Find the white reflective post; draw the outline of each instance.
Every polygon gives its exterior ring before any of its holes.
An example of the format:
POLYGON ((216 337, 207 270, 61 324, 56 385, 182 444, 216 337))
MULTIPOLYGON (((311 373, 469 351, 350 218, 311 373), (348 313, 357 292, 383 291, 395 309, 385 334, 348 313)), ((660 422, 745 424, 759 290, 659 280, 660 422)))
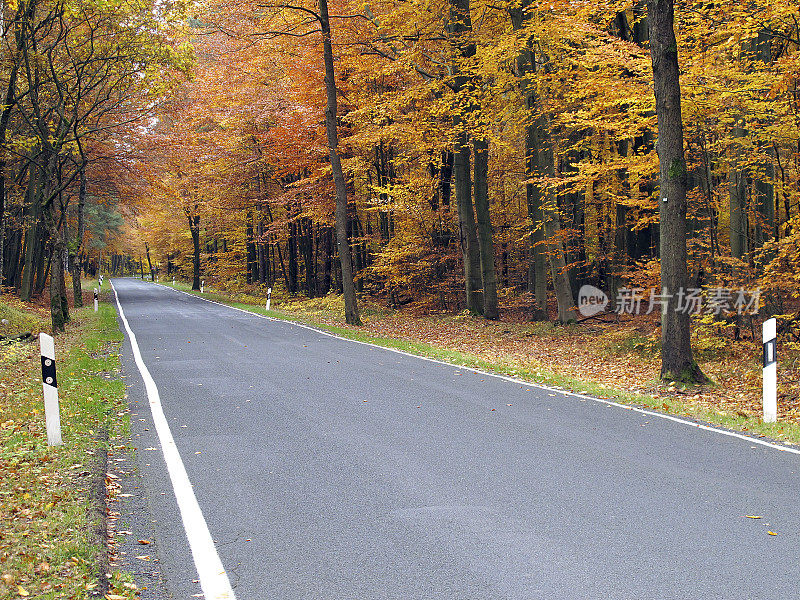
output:
POLYGON ((271 287, 268 288, 268 293, 266 303, 266 310, 270 310, 271 300, 271 287))
POLYGON ((173 276, 172 283, 173 288, 175 285, 175 279, 173 276))
POLYGON ((39 334, 40 345, 45 413, 48 445, 57 446, 62 444, 59 404, 56 376, 54 338, 43 332, 39 334))
POLYGON ((763 419, 765 423, 777 422, 777 342, 776 319, 772 318, 764 322, 763 327, 763 419))
POLYGON ((201 283, 201 287, 200 289, 201 293, 204 293, 204 280, 202 280, 201 283))
POLYGON ((94 312, 98 312, 98 289, 94 287, 94 312))

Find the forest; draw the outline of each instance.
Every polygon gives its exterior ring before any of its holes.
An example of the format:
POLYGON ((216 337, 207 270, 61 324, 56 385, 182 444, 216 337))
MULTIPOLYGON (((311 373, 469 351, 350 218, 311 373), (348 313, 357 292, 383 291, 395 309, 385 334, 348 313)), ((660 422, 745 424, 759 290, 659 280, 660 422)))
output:
POLYGON ((359 304, 367 300, 434 314, 464 312, 490 321, 521 314, 528 320, 579 324, 599 316, 581 311, 584 289, 603 291, 617 320, 639 310, 661 316, 662 379, 701 382, 706 378, 692 357, 691 330, 702 326, 723 341, 761 336, 756 326, 767 316, 778 316, 781 339, 795 345, 800 338, 800 7, 790 0, 680 1, 451 0, 267 2, 114 0, 4 0, 2 18, 0 149, 1 284, 25 301, 47 294, 55 331, 68 319, 70 301, 81 304, 81 275, 132 275, 182 279, 263 296, 270 287, 280 297, 343 295, 347 324, 360 324, 359 304))

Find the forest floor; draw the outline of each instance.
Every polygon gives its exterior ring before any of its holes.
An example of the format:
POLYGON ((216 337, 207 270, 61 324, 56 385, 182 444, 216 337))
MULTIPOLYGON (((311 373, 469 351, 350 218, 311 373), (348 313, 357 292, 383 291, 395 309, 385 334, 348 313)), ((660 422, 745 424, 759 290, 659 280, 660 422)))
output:
MULTIPOLYGON (((323 326, 335 333, 483 369, 513 375, 547 385, 652 408, 795 444, 800 443, 800 360, 795 352, 779 351, 779 422, 775 425, 761 423, 761 358, 760 325, 756 322, 741 332, 745 339, 733 341, 730 324, 700 318, 693 326, 695 358, 712 383, 701 386, 665 384, 660 381, 660 330, 656 315, 606 317, 607 321, 593 320, 570 326, 528 321, 519 305, 507 302, 500 320, 492 322, 466 313, 432 313, 427 309, 408 307, 398 311, 369 299, 361 299, 362 327, 346 326, 342 297, 332 294, 322 298, 274 298, 271 315, 323 326)), ((264 314, 264 297, 237 293, 218 294, 207 289, 204 296, 264 314)))

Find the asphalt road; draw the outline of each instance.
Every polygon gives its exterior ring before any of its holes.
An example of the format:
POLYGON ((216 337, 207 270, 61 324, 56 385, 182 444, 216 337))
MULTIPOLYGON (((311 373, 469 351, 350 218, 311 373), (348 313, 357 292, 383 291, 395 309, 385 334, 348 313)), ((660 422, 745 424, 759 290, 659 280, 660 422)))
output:
MULTIPOLYGON (((165 414, 208 527, 238 600, 355 600, 714 599, 800 599, 800 456, 613 406, 343 340, 291 324, 263 319, 159 286, 126 278, 113 282, 148 369, 158 387, 165 414)), ((201 591, 138 371, 127 340, 122 351, 141 477, 158 547, 161 574, 174 598, 190 598, 201 591)))

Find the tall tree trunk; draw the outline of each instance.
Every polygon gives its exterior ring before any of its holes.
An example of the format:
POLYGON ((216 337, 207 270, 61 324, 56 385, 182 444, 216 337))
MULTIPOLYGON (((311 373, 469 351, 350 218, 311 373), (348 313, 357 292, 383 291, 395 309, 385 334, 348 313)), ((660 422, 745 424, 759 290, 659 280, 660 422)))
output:
POLYGON ((200 225, 200 215, 189 215, 188 217, 193 246, 193 279, 192 290, 199 291, 200 289, 200 241, 199 237, 200 225))
POLYGON ((482 280, 483 288, 483 300, 484 318, 495 320, 499 318, 499 312, 497 290, 497 280, 488 194, 488 142, 484 140, 474 140, 474 197, 482 280))
MULTIPOLYGON (((773 155, 773 146, 762 143, 760 147, 761 153, 767 157, 763 162, 754 183, 756 198, 756 205, 759 217, 756 230, 756 242, 758 249, 774 235, 777 240, 777 223, 775 207, 775 198, 774 181, 775 173, 773 155)), ((768 31, 764 30, 759 33, 755 43, 755 60, 763 66, 772 62, 772 34, 768 31)), ((770 255, 762 258, 764 264, 772 259, 770 255)))
POLYGON ((24 302, 30 301, 34 288, 34 277, 36 270, 36 255, 41 243, 40 230, 39 182, 41 181, 40 169, 32 164, 27 187, 23 221, 25 228, 24 253, 20 291, 20 299, 24 302))
POLYGON ((82 242, 85 231, 85 222, 84 217, 86 196, 87 192, 87 184, 85 170, 85 165, 81 165, 80 170, 80 184, 78 197, 77 214, 77 230, 74 244, 70 245, 70 263, 73 291, 74 307, 83 307, 81 279, 81 269, 80 258, 82 251, 82 242))
POLYGON ((481 261, 472 202, 470 167, 470 151, 466 131, 458 135, 454 152, 454 165, 453 169, 459 222, 462 255, 464 267, 466 300, 467 309, 474 314, 483 314, 482 280, 481 273, 481 261))
MULTIPOLYGON (((548 265, 542 208, 542 195, 540 187, 529 181, 538 175, 538 134, 541 124, 538 119, 529 121, 525 127, 525 168, 527 213, 531 225, 528 276, 528 290, 534 294, 534 304, 532 314, 532 320, 548 320, 547 299, 547 273, 548 265)), ((524 96, 525 107, 530 115, 534 115, 537 108, 537 97, 532 77, 535 70, 535 55, 531 48, 526 46, 520 52, 517 58, 517 68, 518 84, 524 96)), ((509 8, 513 30, 518 30, 523 27, 528 17, 526 13, 531 0, 523 0, 521 5, 509 8)))
POLYGON ((150 253, 149 245, 146 241, 145 244, 146 258, 148 263, 148 267, 151 277, 151 281, 155 281, 155 273, 152 264, 150 253))
MULTIPOLYGON (((541 212, 543 235, 558 306, 558 320, 564 323, 578 320, 567 268, 561 230, 561 220, 555 194, 547 187, 546 191, 538 190, 538 201, 541 212)), ((549 121, 546 115, 541 112, 535 93, 532 89, 528 92, 532 95, 533 106, 537 107, 539 114, 532 120, 531 148, 535 175, 552 179, 555 175, 554 153, 549 121)))
POLYGON ((257 239, 256 244, 256 258, 257 264, 258 282, 261 284, 265 284, 266 278, 264 252, 264 232, 263 217, 259 214, 259 221, 256 230, 257 239))
POLYGON ((337 111, 337 98, 330 23, 327 0, 318 0, 320 22, 322 33, 325 70, 325 83, 327 102, 325 117, 328 145, 336 193, 335 223, 337 243, 341 266, 342 284, 345 306, 345 322, 352 325, 361 325, 356 296, 350 247, 347 237, 347 227, 348 217, 346 184, 338 151, 337 111))
POLYGON ((65 330, 65 322, 61 302, 61 279, 63 276, 63 272, 61 268, 59 253, 57 249, 53 246, 50 257, 50 297, 51 315, 52 331, 54 335, 65 330))
MULTIPOLYGON (((6 169, 7 165, 6 150, 7 131, 12 109, 15 105, 16 85, 18 74, 19 62, 15 60, 12 65, 6 90, 0 122, 0 293, 2 289, 5 271, 4 258, 5 222, 6 200, 6 169)), ((17 52, 23 40, 18 32, 16 36, 17 44, 17 52)), ((2 15, 0 15, 0 22, 2 22, 2 15)))
POLYGON ((253 217, 252 212, 248 211, 245 224, 246 242, 246 273, 247 283, 250 284, 254 283, 256 279, 255 274, 255 249, 254 240, 253 217))
POLYGON ((50 281, 49 285, 52 331, 54 335, 64 331, 66 322, 69 318, 65 288, 63 262, 66 250, 63 235, 55 212, 55 208, 52 203, 43 212, 44 221, 50 233, 51 249, 49 260, 50 281))
POLYGON ((288 292, 291 294, 297 294, 299 289, 298 280, 299 280, 298 267, 297 228, 296 220, 293 220, 288 223, 289 229, 289 233, 287 241, 287 258, 288 292))
POLYGON ((742 163, 744 159, 744 153, 739 142, 746 137, 747 132, 744 128, 736 126, 732 131, 734 144, 730 153, 732 165, 729 172, 730 228, 730 235, 731 255, 739 259, 745 259, 748 252, 748 229, 746 189, 747 175, 742 163))
MULTIPOLYGON (((461 116, 462 110, 466 111, 473 110, 472 104, 458 97, 463 94, 469 84, 469 77, 461 73, 457 63, 453 68, 455 75, 451 86, 457 98, 452 115, 453 126, 455 133, 453 174, 455 181, 456 201, 458 209, 462 254, 464 267, 466 300, 467 309, 475 314, 483 314, 484 302, 482 291, 481 259, 472 200, 472 185, 470 165, 471 153, 468 134, 461 116)), ((447 29, 451 44, 456 53, 463 59, 469 59, 476 54, 476 45, 470 38, 472 27, 470 11, 470 0, 449 0, 450 12, 447 29)))
MULTIPOLYGON (((577 314, 574 308, 574 302, 565 255, 562 237, 560 217, 555 196, 552 192, 546 195, 542 207, 545 236, 547 242, 551 274, 553 279, 558 307, 558 320, 562 323, 577 322, 577 314)), ((544 164, 539 167, 553 170, 552 155, 552 147, 543 152, 544 164)))
POLYGON ((674 0, 647 0, 650 30, 650 45, 658 126, 657 151, 660 167, 660 189, 659 193, 661 281, 667 307, 662 312, 662 379, 689 382, 705 382, 706 378, 693 358, 690 342, 690 318, 688 312, 678 310, 679 293, 687 291, 686 209, 686 184, 687 174, 684 154, 677 44, 674 31, 674 0))

